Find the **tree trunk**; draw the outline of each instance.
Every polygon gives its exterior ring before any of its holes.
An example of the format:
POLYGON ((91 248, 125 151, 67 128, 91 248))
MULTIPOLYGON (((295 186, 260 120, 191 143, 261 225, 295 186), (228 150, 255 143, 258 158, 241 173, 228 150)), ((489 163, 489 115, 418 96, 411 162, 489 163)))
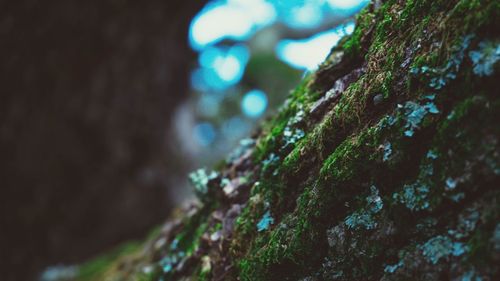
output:
POLYGON ((188 25, 193 16, 202 6, 204 1, 94 1, 26 1, 2 1, 0 15, 0 25, 2 62, 0 66, 2 92, 0 106, 0 154, 3 160, 0 170, 2 185, 0 204, 2 213, 0 251, 2 263, 2 280, 30 280, 29 276, 47 264, 76 262, 121 241, 142 236, 144 232, 163 220, 171 207, 167 188, 169 176, 183 171, 182 164, 169 149, 169 129, 173 110, 187 92, 189 67, 193 56, 187 44, 188 25))

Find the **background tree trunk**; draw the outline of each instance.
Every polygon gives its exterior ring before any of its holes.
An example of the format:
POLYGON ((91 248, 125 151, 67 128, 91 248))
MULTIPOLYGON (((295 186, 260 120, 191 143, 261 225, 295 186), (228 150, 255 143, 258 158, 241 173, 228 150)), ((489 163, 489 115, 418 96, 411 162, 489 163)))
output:
POLYGON ((1 197, 0 249, 2 280, 29 280, 40 267, 59 262, 76 262, 120 241, 144 235, 145 231, 165 217, 171 206, 167 188, 169 176, 184 171, 182 162, 169 149, 169 128, 174 107, 186 96, 189 66, 193 56, 187 44, 188 23, 205 1, 48 1, 24 0, 20 1, 3 1, 0 5, 1 64, 0 69, 1 92, 0 113, 1 197))

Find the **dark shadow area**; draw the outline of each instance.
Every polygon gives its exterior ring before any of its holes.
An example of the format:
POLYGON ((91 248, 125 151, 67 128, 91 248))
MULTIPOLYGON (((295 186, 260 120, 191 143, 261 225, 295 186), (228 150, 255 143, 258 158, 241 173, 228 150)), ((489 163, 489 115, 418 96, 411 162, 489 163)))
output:
POLYGON ((193 55, 186 42, 189 22, 205 1, 122 1, 116 0, 86 1, 48 1, 25 0, 21 1, 4 1, 0 6, 0 153, 2 161, 0 168, 1 189, 0 202, 0 275, 2 280, 33 280, 38 272, 46 266, 63 262, 67 264, 79 262, 124 240, 144 236, 149 229, 166 218, 171 207, 172 175, 185 172, 185 165, 169 144, 171 119, 174 109, 185 97, 188 85, 188 72, 193 55))

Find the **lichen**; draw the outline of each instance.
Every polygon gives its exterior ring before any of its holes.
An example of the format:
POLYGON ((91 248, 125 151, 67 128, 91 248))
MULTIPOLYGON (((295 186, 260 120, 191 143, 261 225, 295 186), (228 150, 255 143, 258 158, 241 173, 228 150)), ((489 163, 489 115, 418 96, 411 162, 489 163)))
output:
POLYGON ((246 138, 241 140, 240 139, 239 145, 237 148, 232 151, 226 159, 226 163, 231 163, 242 157, 246 153, 255 146, 255 140, 251 138, 246 138))
POLYGON ((215 179, 218 175, 215 171, 211 171, 209 172, 205 169, 199 169, 189 174, 189 178, 195 189, 196 193, 200 195, 201 196, 205 196, 208 192, 208 185, 209 181, 215 179))
POLYGON ((383 146, 384 152, 383 156, 383 160, 384 162, 389 160, 392 153, 392 148, 391 143, 387 142, 385 142, 383 146))
POLYGON ((460 242, 453 241, 447 236, 439 236, 432 238, 420 247, 422 251, 424 256, 433 264, 437 264, 440 259, 447 258, 451 255, 454 256, 459 256, 464 254, 468 250, 467 246, 460 242))
POLYGON ((274 224, 274 218, 271 217, 271 215, 270 211, 266 211, 266 212, 261 219, 257 224, 257 230, 260 232, 269 229, 270 225, 273 224, 274 224))
POLYGON ((366 199, 366 203, 365 207, 361 210, 354 213, 346 217, 345 222, 348 227, 352 229, 359 229, 361 226, 368 230, 374 229, 377 225, 374 215, 378 213, 383 207, 383 203, 378 190, 375 186, 370 187, 371 193, 366 199))
POLYGON ((439 113, 434 103, 430 102, 426 103, 425 105, 421 105, 412 101, 407 101, 404 106, 401 106, 404 112, 406 119, 405 131, 404 132, 405 136, 410 137, 414 136, 414 131, 420 127, 420 124, 425 116, 429 113, 435 114, 439 113))
POLYGON ((428 200, 428 195, 431 189, 427 185, 420 182, 416 182, 416 183, 404 186, 402 191, 393 195, 393 199, 403 204, 408 208, 415 211, 422 210, 429 208, 430 204, 428 200))
POLYGON ((404 265, 402 261, 400 261, 397 263, 392 265, 388 265, 384 268, 384 272, 389 273, 394 273, 396 270, 404 265))
POLYGON ((457 74, 464 59, 466 51, 468 48, 472 39, 475 37, 472 33, 461 38, 458 44, 452 47, 450 51, 452 52, 447 63, 443 66, 434 68, 427 66, 422 66, 419 68, 413 68, 409 71, 414 75, 422 75, 429 80, 428 85, 431 89, 436 90, 440 90, 457 77, 457 74))
POLYGON ((479 49, 469 52, 469 56, 472 61, 474 66, 473 71, 476 75, 481 76, 490 76, 493 74, 495 65, 500 59, 500 43, 488 40, 486 40, 479 43, 479 49))
POLYGON ((290 148, 295 146, 295 144, 305 136, 305 132, 301 129, 297 127, 304 119, 305 113, 303 109, 299 109, 294 116, 290 118, 283 132, 283 143, 282 150, 286 150, 290 148))

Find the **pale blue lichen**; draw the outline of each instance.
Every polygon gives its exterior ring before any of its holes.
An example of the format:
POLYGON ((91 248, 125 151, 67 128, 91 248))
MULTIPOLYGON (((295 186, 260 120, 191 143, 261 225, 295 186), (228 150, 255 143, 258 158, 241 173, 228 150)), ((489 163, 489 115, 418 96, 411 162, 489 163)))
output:
POLYGON ((358 229, 363 226, 365 229, 370 230, 375 228, 376 227, 376 223, 373 219, 370 213, 359 211, 351 214, 351 215, 347 216, 345 220, 345 224, 351 229, 358 229))
POLYGON ((242 157, 246 152, 254 147, 256 143, 254 139, 249 138, 245 138, 245 139, 240 140, 238 147, 235 148, 229 155, 226 160, 227 163, 231 163, 242 157))
POLYGON ((465 198, 465 193, 461 192, 454 194, 448 196, 452 201, 457 202, 458 202, 465 198))
MULTIPOLYGON (((158 260, 151 266, 153 267, 145 270, 152 272, 156 268, 162 271, 164 275, 158 280, 165 278, 169 278, 177 270, 179 265, 185 262, 188 257, 192 255, 190 250, 184 251, 180 245, 182 237, 186 237, 181 234, 174 239, 166 249, 166 253, 162 254, 162 258, 158 260)), ((194 247, 193 251, 196 251, 198 245, 193 245, 194 247)))
POLYGON ((367 205, 371 213, 375 214, 379 212, 383 207, 383 202, 380 196, 379 197, 379 192, 377 188, 375 188, 377 187, 372 185, 370 188, 371 193, 370 194, 366 199, 367 205))
POLYGON ((268 157, 262 161, 263 166, 265 167, 271 165, 275 163, 279 160, 279 156, 274 153, 270 153, 268 157))
POLYGON ((284 143, 283 148, 286 148, 294 145, 301 139, 305 136, 305 132, 301 129, 297 128, 293 128, 286 126, 283 133, 283 137, 284 143))
POLYGON ((424 98, 429 100, 432 101, 435 99, 436 95, 437 94, 427 94, 429 95, 425 95, 424 98))
POLYGON ((166 273, 170 273, 168 272, 172 271, 173 267, 171 263, 168 262, 164 262, 164 265, 162 267, 163 272, 166 273))
POLYGON ((469 56, 473 63, 473 71, 475 75, 482 76, 489 76, 493 74, 494 70, 494 66, 500 59, 500 43, 488 40, 486 40, 479 43, 479 49, 475 50, 469 52, 469 56))
POLYGON ((291 117, 288 121, 288 126, 292 126, 299 123, 304 119, 305 115, 305 111, 300 107, 299 108, 293 117, 291 117))
POLYGON ((463 214, 459 216, 459 222, 456 228, 448 230, 448 234, 453 238, 458 239, 462 239, 469 236, 475 229, 478 222, 480 218, 480 213, 476 210, 470 208, 466 210, 466 214, 463 214))
POLYGON ((76 280, 79 272, 79 268, 76 266, 68 266, 59 265, 55 266, 51 266, 45 269, 38 280, 43 281, 47 281, 68 280, 76 280))
POLYGON ((177 253, 173 253, 162 258, 158 263, 162 269, 163 273, 170 273, 174 268, 174 266, 178 264, 185 256, 184 252, 181 252, 177 253))
POLYGON ((474 36, 470 34, 462 37, 460 44, 456 45, 452 48, 450 57, 448 61, 444 66, 440 67, 432 68, 428 66, 414 67, 410 69, 410 73, 414 75, 418 75, 420 74, 429 79, 429 87, 435 90, 441 90, 445 86, 452 80, 456 78, 465 55, 465 53, 469 46, 471 41, 474 36))
POLYGON ((182 259, 186 258, 186 253, 183 251, 179 249, 179 239, 175 238, 170 244, 168 248, 168 254, 158 261, 157 263, 160 267, 162 269, 163 273, 169 273, 173 271, 176 265, 180 263, 182 259))
POLYGON ((447 259, 450 255, 455 256, 460 256, 468 251, 468 246, 461 242, 452 241, 448 236, 439 235, 430 239, 425 243, 419 247, 422 251, 423 255, 433 264, 438 264, 439 260, 443 258, 447 259))
POLYGON ((393 265, 389 265, 385 266, 384 271, 384 272, 389 273, 394 273, 396 270, 404 265, 403 263, 404 262, 400 260, 399 262, 393 265))
POLYGON ((433 230, 438 223, 438 220, 434 218, 430 217, 428 217, 423 219, 420 222, 415 225, 415 229, 420 233, 429 233, 429 230, 433 230))
POLYGON ((274 224, 274 219, 271 215, 270 211, 268 210, 257 224, 257 230, 260 232, 267 230, 271 226, 269 225, 274 224))
POLYGON ((423 210, 429 208, 430 204, 428 200, 428 195, 430 191, 429 186, 419 181, 412 184, 404 185, 403 190, 399 192, 393 194, 393 199, 405 205, 409 209, 415 211, 423 210))
POLYGON ((280 157, 274 153, 270 153, 268 157, 262 161, 262 169, 264 172, 271 171, 273 168, 273 175, 277 175, 277 171, 276 167, 280 159, 280 157))
POLYGON ((481 276, 477 275, 476 271, 473 269, 471 269, 463 274, 458 280, 463 281, 482 281, 483 279, 481 276))
POLYGON ((390 115, 386 115, 388 116, 383 117, 379 122, 377 126, 379 127, 377 128, 383 129, 392 127, 397 121, 398 119, 394 116, 390 115))
MULTIPOLYGON (((324 263, 323 261, 321 270, 322 272, 321 276, 324 278, 321 280, 337 280, 341 278, 344 274, 343 270, 339 270, 334 263, 329 258, 325 258, 324 263)), ((315 280, 317 279, 312 279, 315 280)))
POLYGON ((389 160, 392 153, 392 148, 391 143, 390 143, 386 141, 383 146, 384 152, 383 157, 383 161, 385 162, 389 160))
POLYGON ((438 158, 438 155, 436 154, 437 153, 431 150, 429 150, 426 156, 427 156, 428 159, 430 159, 434 160, 438 158))
POLYGON ((457 180, 450 177, 448 177, 445 182, 446 184, 446 185, 445 189, 448 190, 452 190, 456 188, 458 182, 457 180))
POLYGON ((434 172, 434 168, 432 163, 426 163, 421 166, 421 170, 423 175, 432 176, 434 172))
POLYGON ((170 249, 174 251, 177 250, 179 242, 179 241, 177 238, 173 240, 170 245, 170 249))
POLYGON ((433 102, 428 102, 428 103, 424 105, 424 106, 427 111, 428 112, 432 114, 436 114, 440 112, 439 111, 436 106, 433 102))
POLYGON ((426 109, 415 102, 410 101, 405 104, 404 108, 407 114, 406 113, 406 118, 407 122, 405 126, 406 129, 404 134, 409 137, 413 136, 415 128, 419 128, 420 123, 427 113, 426 109))
POLYGON ((500 163, 497 158, 499 157, 495 157, 495 153, 491 153, 490 155, 487 155, 486 159, 485 157, 485 162, 495 175, 500 175, 500 163))
POLYGON ((465 193, 459 189, 457 187, 459 183, 464 181, 465 178, 463 176, 461 177, 455 178, 451 177, 447 177, 444 183, 444 191, 445 191, 444 195, 448 198, 455 202, 459 202, 461 200, 465 197, 465 193))
POLYGON ((366 203, 365 207, 358 211, 354 212, 350 215, 345 218, 345 224, 351 229, 358 229, 363 227, 367 230, 370 230, 376 228, 377 224, 376 220, 374 219, 374 215, 381 211, 383 207, 383 203, 378 190, 374 185, 370 187, 371 194, 365 199, 366 203))
POLYGON ((305 132, 301 129, 297 127, 299 123, 301 123, 303 120, 305 116, 305 112, 304 110, 300 108, 295 115, 288 120, 287 125, 284 129, 283 134, 283 144, 282 149, 287 149, 290 147, 296 146, 294 145, 305 136, 305 132))
POLYGON ((217 178, 218 174, 214 171, 208 172, 204 169, 199 169, 189 174, 189 179, 193 185, 197 194, 202 196, 208 193, 208 185, 209 181, 214 179, 217 178))
POLYGON ((407 101, 404 106, 398 106, 403 110, 406 121, 405 128, 406 129, 404 133, 406 137, 411 137, 414 135, 414 131, 419 128, 421 123, 423 119, 428 113, 435 114, 440 113, 436 106, 432 101, 428 101, 426 104, 422 105, 412 101, 407 101))
POLYGON ((222 188, 223 188, 231 184, 231 180, 227 178, 222 178, 220 184, 222 188))

